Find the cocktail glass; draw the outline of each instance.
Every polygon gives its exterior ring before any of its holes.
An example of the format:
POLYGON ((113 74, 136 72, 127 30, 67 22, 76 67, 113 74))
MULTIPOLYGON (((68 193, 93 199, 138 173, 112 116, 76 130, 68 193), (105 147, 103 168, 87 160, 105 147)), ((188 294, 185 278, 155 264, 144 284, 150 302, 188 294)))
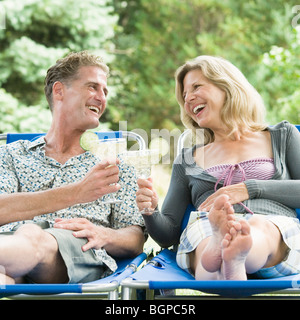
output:
MULTIPOLYGON (((107 159, 110 161, 111 165, 116 165, 116 160, 119 155, 127 150, 127 143, 126 139, 122 138, 117 138, 113 139, 100 139, 97 141, 91 146, 89 151, 95 155, 95 156, 101 160, 107 159)), ((107 195, 104 201, 103 202, 107 204, 113 204, 120 203, 123 201, 121 200, 116 198, 114 193, 110 193, 112 194, 107 195)))
MULTIPOLYGON (((136 177, 139 178, 143 179, 147 179, 149 178, 151 174, 151 170, 152 166, 159 163, 160 158, 160 154, 158 150, 154 149, 146 149, 142 150, 128 151, 122 154, 121 155, 122 158, 127 165, 132 166, 135 168, 136 172, 136 177)), ((152 212, 149 208, 145 208, 140 212, 143 213, 152 212)))

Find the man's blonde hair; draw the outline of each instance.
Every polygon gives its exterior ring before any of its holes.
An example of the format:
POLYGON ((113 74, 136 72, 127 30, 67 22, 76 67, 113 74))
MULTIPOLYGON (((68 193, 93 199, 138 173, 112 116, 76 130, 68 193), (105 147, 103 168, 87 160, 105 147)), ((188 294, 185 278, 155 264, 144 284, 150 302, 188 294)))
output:
POLYGON ((44 89, 45 95, 51 110, 53 109, 53 105, 52 92, 53 84, 57 81, 67 84, 76 79, 78 72, 79 68, 85 66, 96 66, 102 69, 108 78, 109 73, 109 69, 107 65, 103 61, 101 57, 91 54, 85 50, 80 52, 73 52, 69 54, 65 57, 61 59, 57 60, 56 64, 48 69, 44 84, 44 89))
MULTIPOLYGON (((182 66, 178 68, 175 74, 176 86, 175 90, 176 98, 181 108, 181 119, 186 128, 191 129, 195 132, 199 127, 197 123, 187 114, 184 108, 183 87, 183 82, 186 75, 189 71, 199 69, 206 78, 220 89, 225 92, 226 96, 224 105, 221 110, 221 119, 225 125, 229 130, 229 136, 238 131, 242 133, 244 130, 249 129, 253 131, 257 131, 264 130, 267 126, 265 122, 265 107, 262 98, 256 90, 248 81, 238 68, 223 58, 208 56, 203 55, 187 62, 182 66)), ((214 136, 212 131, 204 128, 205 139, 204 144, 214 141, 214 136)))

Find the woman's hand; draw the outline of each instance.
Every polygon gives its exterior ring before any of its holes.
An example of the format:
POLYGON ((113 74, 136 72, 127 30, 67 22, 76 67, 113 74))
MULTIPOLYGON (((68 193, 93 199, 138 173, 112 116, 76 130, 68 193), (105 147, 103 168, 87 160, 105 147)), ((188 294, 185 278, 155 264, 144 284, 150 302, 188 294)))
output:
POLYGON ((151 215, 152 213, 156 208, 158 204, 158 196, 156 191, 154 190, 153 185, 152 178, 148 178, 147 180, 145 179, 138 179, 137 183, 138 183, 139 188, 136 194, 136 202, 139 209, 141 211, 144 209, 148 208, 150 212, 144 213, 146 215, 151 215))
POLYGON ((225 194, 229 196, 229 200, 232 205, 242 202, 250 198, 249 197, 249 196, 247 188, 245 184, 243 183, 237 183, 239 184, 230 185, 219 189, 205 200, 199 207, 198 210, 200 211, 204 211, 208 212, 212 207, 214 202, 219 195, 225 194))

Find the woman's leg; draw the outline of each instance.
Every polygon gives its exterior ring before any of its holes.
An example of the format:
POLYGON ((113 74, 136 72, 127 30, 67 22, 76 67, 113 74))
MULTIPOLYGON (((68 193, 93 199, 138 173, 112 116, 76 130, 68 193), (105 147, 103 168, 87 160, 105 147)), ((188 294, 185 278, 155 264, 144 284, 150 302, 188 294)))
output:
POLYGON ((212 229, 212 236, 206 238, 202 241, 200 243, 194 251, 189 254, 191 268, 194 273, 197 280, 206 280, 221 279, 222 275, 220 274, 222 262, 222 252, 221 243, 224 237, 229 231, 231 226, 235 223, 234 212, 232 207, 228 201, 228 196, 219 196, 216 200, 208 216, 212 229), (228 225, 229 220, 232 224, 232 225, 228 225))
POLYGON ((278 229, 273 223, 260 216, 252 216, 249 221, 243 220, 239 221, 235 221, 233 209, 228 200, 227 196, 224 195, 217 198, 214 205, 209 214, 209 219, 213 232, 212 236, 203 240, 190 256, 192 269, 194 270, 196 279, 220 279, 220 277, 226 279, 246 279, 246 273, 253 273, 264 267, 274 266, 282 261, 286 255, 288 249, 284 242, 278 229))
POLYGON ((209 238, 201 256, 201 261, 203 268, 209 272, 215 272, 220 270, 222 262, 222 252, 221 243, 224 237, 229 231, 231 226, 234 224, 235 220, 233 207, 230 204, 227 196, 219 196, 214 203, 212 208, 209 213, 208 216, 212 231, 212 236, 209 238), (233 224, 229 226, 229 222, 233 224))
POLYGON ((251 274, 263 268, 271 267, 276 265, 280 263, 286 256, 288 252, 288 248, 283 240, 280 232, 276 225, 271 222, 263 217, 254 215, 248 222, 251 230, 252 241, 253 241, 252 247, 247 257, 245 264, 247 273, 251 274))
POLYGON ((210 272, 206 270, 203 266, 201 262, 203 253, 210 239, 210 237, 208 237, 201 242, 194 251, 189 254, 190 264, 196 280, 216 280, 221 279, 221 275, 218 269, 216 272, 210 272))

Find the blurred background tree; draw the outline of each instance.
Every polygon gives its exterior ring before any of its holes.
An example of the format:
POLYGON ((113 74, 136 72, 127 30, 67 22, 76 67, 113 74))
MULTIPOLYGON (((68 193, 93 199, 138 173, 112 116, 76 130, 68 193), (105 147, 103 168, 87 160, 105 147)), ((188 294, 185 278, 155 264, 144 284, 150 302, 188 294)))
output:
POLYGON ((141 128, 149 132, 151 128, 164 129, 182 128, 179 117, 179 109, 174 96, 174 73, 178 66, 190 59, 202 54, 223 56, 239 67, 264 98, 268 112, 268 121, 272 124, 285 118, 294 123, 300 123, 298 100, 300 103, 299 68, 299 34, 297 26, 292 26, 291 22, 295 15, 292 4, 286 0, 253 0, 249 1, 221 0, 89 0, 82 1, 67 0, 0 0, 0 9, 5 15, 5 28, 0 29, 0 132, 15 131, 47 131, 51 118, 43 92, 43 81, 47 70, 57 59, 71 51, 88 50, 101 54, 111 67, 110 94, 107 111, 102 120, 113 129, 118 129, 120 120, 128 120, 128 129, 141 128))
POLYGON ((43 91, 44 80, 47 69, 68 52, 87 49, 103 56, 106 61, 111 61, 113 57, 108 52, 114 44, 109 40, 113 38, 117 19, 113 12, 113 8, 104 0, 87 0, 83 1, 69 0, 6 0, 0 2, 0 9, 5 16, 5 27, 0 30, 0 83, 1 87, 0 96, 0 132, 24 131, 48 131, 51 117, 43 91))
POLYGON ((281 0, 258 0, 252 1, 220 0, 167 0, 151 1, 147 0, 129 1, 112 0, 113 5, 119 17, 118 24, 120 28, 113 40, 118 51, 114 63, 114 78, 118 93, 111 101, 112 111, 110 120, 127 119, 132 127, 145 128, 165 128, 171 130, 175 127, 182 128, 179 117, 179 109, 174 96, 174 71, 187 60, 203 54, 222 56, 228 59, 240 68, 249 80, 263 96, 268 112, 268 119, 271 124, 286 118, 295 123, 300 121, 297 104, 300 94, 293 93, 299 86, 298 68, 299 60, 298 31, 290 24, 294 15, 289 1, 281 0), (283 102, 285 111, 282 110, 283 102), (288 54, 289 58, 283 57, 288 54))

